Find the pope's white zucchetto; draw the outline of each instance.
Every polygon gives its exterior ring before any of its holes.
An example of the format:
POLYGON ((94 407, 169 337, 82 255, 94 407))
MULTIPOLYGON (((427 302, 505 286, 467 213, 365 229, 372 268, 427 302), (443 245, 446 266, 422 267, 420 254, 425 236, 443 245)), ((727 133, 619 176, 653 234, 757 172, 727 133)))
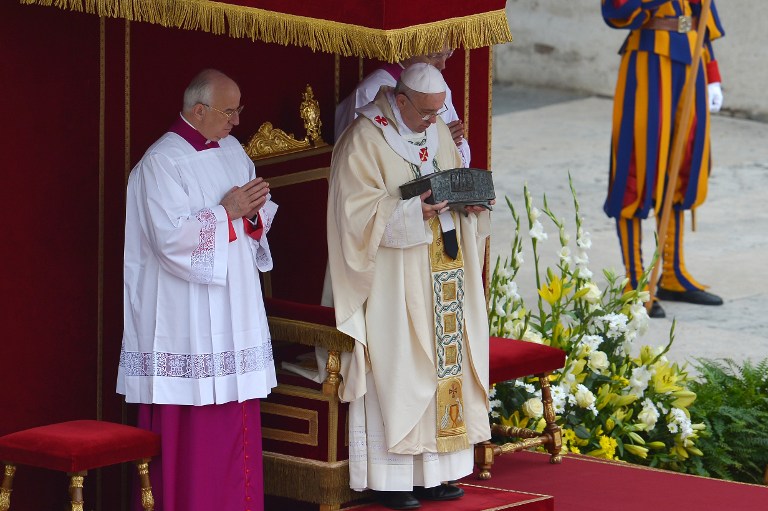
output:
POLYGON ((432 94, 446 92, 447 87, 441 72, 432 65, 425 63, 415 63, 404 69, 400 77, 401 82, 410 89, 417 92, 432 94))

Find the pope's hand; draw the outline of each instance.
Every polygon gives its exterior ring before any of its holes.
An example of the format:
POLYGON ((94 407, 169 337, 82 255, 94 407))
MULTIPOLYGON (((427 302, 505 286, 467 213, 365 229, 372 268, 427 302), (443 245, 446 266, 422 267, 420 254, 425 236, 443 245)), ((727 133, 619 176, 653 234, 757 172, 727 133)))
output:
POLYGON ((427 191, 421 194, 420 195, 423 218, 425 221, 433 218, 443 212, 448 210, 447 203, 448 205, 448 201, 446 200, 436 204, 429 204, 424 201, 432 194, 431 190, 427 190, 427 191))
POLYGON ((260 177, 258 177, 240 187, 234 186, 224 197, 220 203, 226 210, 231 220, 245 216, 249 218, 253 217, 266 202, 269 191, 269 184, 260 177))
POLYGON ((721 85, 719 82, 716 82, 708 84, 709 112, 716 113, 720 111, 723 103, 723 95, 721 85))

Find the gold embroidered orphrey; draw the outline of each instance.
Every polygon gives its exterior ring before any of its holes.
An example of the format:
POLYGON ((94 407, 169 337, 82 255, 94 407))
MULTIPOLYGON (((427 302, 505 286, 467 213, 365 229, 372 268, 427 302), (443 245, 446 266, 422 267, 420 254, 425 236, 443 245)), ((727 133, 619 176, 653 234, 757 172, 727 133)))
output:
POLYGON ((429 222, 434 241, 430 246, 430 260, 434 305, 436 368, 438 380, 436 395, 436 413, 437 424, 436 439, 438 452, 451 452, 470 448, 464 418, 462 383, 462 365, 464 358, 464 323, 463 312, 464 280, 463 257, 460 246, 456 259, 452 259, 445 254, 440 224, 438 218, 432 218, 429 222))

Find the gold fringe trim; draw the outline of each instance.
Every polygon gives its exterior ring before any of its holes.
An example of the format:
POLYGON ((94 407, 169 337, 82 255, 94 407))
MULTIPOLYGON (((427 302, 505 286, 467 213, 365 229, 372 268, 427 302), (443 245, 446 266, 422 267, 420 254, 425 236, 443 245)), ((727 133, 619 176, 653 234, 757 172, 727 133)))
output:
POLYGON ((469 449, 470 445, 466 434, 458 434, 460 435, 446 436, 439 436, 436 438, 437 444, 437 452, 454 452, 469 449))
POLYGON ((335 328, 324 325, 276 317, 268 316, 268 321, 270 333, 273 339, 285 341, 312 346, 320 346, 335 351, 352 352, 356 341, 351 337, 341 332, 335 328))
POLYGON ((360 493, 349 489, 349 474, 348 461, 334 462, 322 462, 265 451, 263 455, 264 463, 264 486, 266 494, 294 499, 319 504, 340 504, 369 496, 368 492, 360 493))
POLYGON ((158 24, 163 26, 202 31, 277 44, 307 47, 314 51, 370 58, 391 62, 401 61, 409 57, 440 51, 446 43, 453 48, 471 49, 510 42, 512 38, 504 9, 442 20, 405 28, 386 30, 247 7, 206 0, 18 0, 23 4, 49 6, 108 17, 158 24))

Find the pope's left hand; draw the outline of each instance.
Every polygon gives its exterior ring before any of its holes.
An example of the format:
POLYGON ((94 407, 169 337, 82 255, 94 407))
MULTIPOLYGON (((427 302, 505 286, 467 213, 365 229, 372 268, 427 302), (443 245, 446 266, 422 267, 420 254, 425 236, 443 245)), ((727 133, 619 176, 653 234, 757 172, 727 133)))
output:
POLYGON ((716 113, 720 111, 723 103, 723 95, 721 85, 719 82, 716 82, 708 84, 709 112, 716 113))
MULTIPOLYGON (((470 213, 480 213, 487 210, 487 208, 481 206, 477 206, 467 205, 469 206, 465 206, 465 213, 469 214, 470 213)), ((495 199, 488 202, 491 206, 495 205, 495 199)))

